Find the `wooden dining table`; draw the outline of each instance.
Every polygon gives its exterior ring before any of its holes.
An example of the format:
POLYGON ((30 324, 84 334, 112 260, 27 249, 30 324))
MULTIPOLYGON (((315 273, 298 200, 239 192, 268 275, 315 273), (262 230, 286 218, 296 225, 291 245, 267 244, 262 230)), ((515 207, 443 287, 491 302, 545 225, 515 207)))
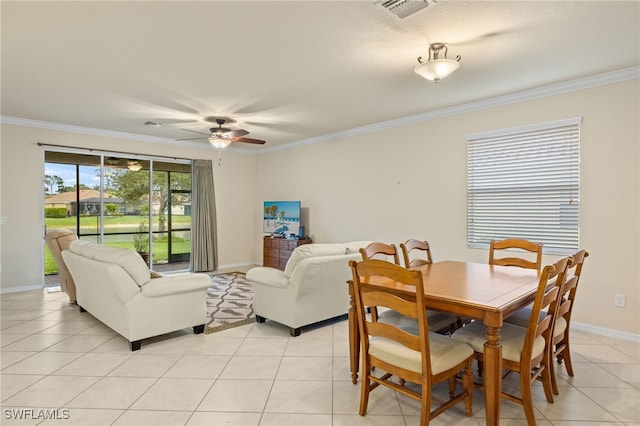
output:
MULTIPOLYGON (((487 425, 498 425, 500 417, 500 397, 502 385, 502 351, 500 332, 504 319, 519 309, 533 302, 538 284, 538 271, 507 266, 493 266, 486 264, 455 261, 442 261, 414 268, 423 274, 424 295, 427 308, 457 315, 457 316, 482 321, 486 328, 486 342, 484 348, 483 378, 484 378, 487 425)), ((351 307, 348 315, 351 374, 353 383, 357 382, 359 364, 360 344, 352 283, 349 281, 349 293, 351 297, 351 307)), ((410 292, 415 293, 411 288, 400 283, 381 277, 367 277, 364 282, 392 288, 400 293, 410 292)))

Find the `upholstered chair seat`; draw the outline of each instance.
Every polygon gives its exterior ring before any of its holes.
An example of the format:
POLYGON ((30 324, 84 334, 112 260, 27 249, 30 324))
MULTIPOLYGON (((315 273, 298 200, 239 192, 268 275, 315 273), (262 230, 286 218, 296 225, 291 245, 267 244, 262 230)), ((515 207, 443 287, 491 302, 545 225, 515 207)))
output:
MULTIPOLYGON (((430 331, 429 336, 431 367, 434 375, 448 370, 463 362, 466 359, 473 355, 474 352, 470 346, 454 340, 446 336, 431 332, 430 331)), ((422 373, 421 356, 421 352, 413 350, 393 340, 380 337, 370 339, 369 354, 386 362, 417 373, 422 373)), ((419 333, 418 328, 416 323, 416 329, 410 334, 415 334, 419 333)))
MULTIPOLYGON (((504 324, 500 331, 501 337, 502 353, 503 359, 516 362, 520 362, 522 351, 527 329, 522 327, 511 324, 504 324)), ((454 333, 453 338, 459 341, 464 342, 471 346, 476 352, 481 353, 484 351, 484 345, 486 341, 485 332, 485 327, 479 320, 474 322, 460 329, 454 333)), ((545 339, 541 336, 537 336, 534 341, 532 353, 532 358, 536 358, 543 353, 545 346, 545 339)))
MULTIPOLYGON (((449 332, 452 328, 452 318, 456 319, 452 315, 438 311, 428 310, 427 313, 429 321, 428 324, 429 330, 435 332, 439 332, 444 335, 443 330, 449 332)), ((396 326, 400 328, 406 328, 412 326, 417 328, 417 320, 404 316, 393 310, 386 310, 378 314, 378 321, 396 326)))

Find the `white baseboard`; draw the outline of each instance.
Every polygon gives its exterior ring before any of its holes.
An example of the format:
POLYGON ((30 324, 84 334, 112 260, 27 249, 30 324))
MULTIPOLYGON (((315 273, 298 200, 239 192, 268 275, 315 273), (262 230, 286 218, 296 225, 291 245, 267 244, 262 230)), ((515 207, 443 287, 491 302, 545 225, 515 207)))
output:
POLYGON ((609 337, 633 342, 640 343, 640 335, 632 333, 590 325, 581 323, 571 322, 571 328, 576 330, 609 337))
POLYGON ((225 264, 218 265, 218 270, 226 269, 230 269, 242 267, 253 266, 259 266, 254 262, 243 262, 239 263, 225 264))
POLYGON ((42 290, 43 288, 42 284, 37 284, 39 285, 26 286, 16 287, 0 288, 0 294, 5 294, 30 291, 38 290, 42 290))

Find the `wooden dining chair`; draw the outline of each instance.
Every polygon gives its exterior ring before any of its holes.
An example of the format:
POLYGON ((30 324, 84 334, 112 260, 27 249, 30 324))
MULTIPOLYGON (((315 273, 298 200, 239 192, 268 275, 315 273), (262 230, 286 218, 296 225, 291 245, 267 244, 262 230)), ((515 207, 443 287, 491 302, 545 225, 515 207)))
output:
MULTIPOLYGON (((380 242, 373 242, 359 250, 362 256, 363 260, 369 260, 377 258, 384 259, 393 258, 395 264, 400 266, 400 263, 397 249, 394 244, 388 244, 380 242)), ((456 330, 458 325, 458 318, 452 315, 436 311, 430 310, 426 313, 429 317, 430 330, 442 334, 449 334, 456 330)), ((385 310, 380 315, 380 320, 389 323, 398 325, 408 320, 393 310, 385 310)), ((378 310, 372 307, 370 311, 374 321, 379 318, 378 310)))
MULTIPOLYGON (((409 239, 400 245, 406 269, 421 267, 419 266, 428 265, 433 263, 430 247, 427 241, 413 239, 409 239), (421 252, 419 256, 411 256, 417 252, 421 252)), ((431 330, 444 334, 450 334, 470 320, 465 319, 452 315, 430 310, 427 315, 430 315, 431 330)))
POLYGON ((372 242, 365 247, 359 249, 363 260, 367 260, 375 258, 387 260, 390 256, 393 260, 393 264, 400 265, 398 253, 396 246, 393 244, 388 244, 380 242, 372 242))
MULTIPOLYGON (((564 363, 568 376, 574 377, 569 340, 571 315, 575 300, 577 289, 585 258, 590 254, 585 250, 581 250, 571 256, 572 261, 567 269, 565 282, 560 303, 557 308, 556 320, 554 324, 552 346, 552 359, 556 358, 559 364, 564 363)), ((530 308, 523 308, 505 320, 506 322, 524 327, 526 327, 530 319, 532 313, 530 308)), ((553 393, 559 395, 555 373, 552 376, 552 385, 553 393)), ((543 311, 540 315, 546 314, 543 311)), ((555 370, 555 365, 551 367, 555 370)))
MULTIPOLYGON (((389 258, 393 258, 393 264, 400 265, 399 258, 396 246, 393 244, 388 244, 380 242, 372 242, 365 247, 359 249, 363 260, 369 260, 375 258, 388 261, 389 258)), ((368 309, 374 321, 377 321, 378 317, 378 310, 374 307, 369 307, 368 309)), ((394 322, 403 321, 402 317, 390 312, 388 320, 394 322)))
POLYGON ((359 413, 363 417, 367 412, 370 392, 381 385, 421 402, 420 425, 425 426, 434 418, 460 401, 464 401, 467 416, 472 416, 473 387, 472 372, 473 349, 468 345, 429 331, 424 297, 415 297, 424 294, 422 274, 418 271, 408 270, 392 263, 379 260, 365 260, 360 262, 351 261, 357 317, 361 343, 363 372, 359 413), (384 307, 399 312, 404 316, 415 319, 415 327, 400 327, 367 319, 366 306, 384 307), (433 384, 449 381, 449 399, 431 411, 433 384), (395 291, 390 287, 370 283, 369 279, 375 276, 403 284, 413 290, 401 293, 395 291), (463 390, 457 394, 457 373, 462 373, 463 390), (420 384, 421 392, 408 388, 406 382, 420 384), (392 381, 394 376, 401 380, 392 381))
POLYGON ((404 263, 406 268, 411 268, 433 263, 430 248, 428 242, 415 239, 410 239, 399 245, 403 256, 404 263), (414 252, 421 252, 421 256, 412 258, 411 253, 414 252))
MULTIPOLYGON (((552 358, 556 358, 559 364, 564 363, 568 375, 574 378, 569 341, 571 316, 575 300, 577 289, 585 258, 590 254, 586 250, 581 250, 572 255, 572 262, 567 271, 567 277, 563 289, 563 295, 560 303, 557 309, 557 315, 554 327, 552 348, 553 348, 552 358)), ((552 376, 552 385, 554 394, 559 395, 555 373, 552 376)), ((552 365, 553 370, 556 367, 552 365)))
POLYGON ((540 271, 542 258, 542 244, 529 241, 523 239, 512 238, 501 240, 491 240, 489 254, 489 265, 515 266, 540 271), (535 261, 530 260, 526 257, 520 257, 509 255, 502 257, 497 257, 504 250, 520 250, 524 255, 531 254, 535 255, 535 261))
MULTIPOLYGON (((551 352, 552 335, 559 299, 562 294, 567 268, 571 261, 571 257, 566 257, 559 260, 555 264, 545 266, 541 272, 537 290, 529 322, 526 328, 504 322, 500 331, 502 350, 502 368, 519 373, 520 381, 520 397, 502 391, 501 397, 517 403, 523 406, 528 425, 536 425, 531 390, 532 383, 536 380, 541 380, 547 402, 553 402, 551 352), (539 315, 545 309, 547 314, 539 315)), ((475 356, 478 361, 483 361, 483 353, 486 340, 486 330, 484 325, 476 321, 455 332, 451 338, 471 345, 475 352, 475 356)))

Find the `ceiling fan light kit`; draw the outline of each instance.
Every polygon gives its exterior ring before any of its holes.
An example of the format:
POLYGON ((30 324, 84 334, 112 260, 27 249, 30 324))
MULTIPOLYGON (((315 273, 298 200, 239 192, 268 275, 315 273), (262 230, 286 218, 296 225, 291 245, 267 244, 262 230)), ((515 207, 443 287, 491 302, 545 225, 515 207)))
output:
POLYGON ((218 128, 213 127, 209 129, 209 133, 205 133, 188 129, 181 129, 183 130, 200 134, 207 137, 201 137, 181 139, 176 140, 189 140, 206 139, 214 147, 220 150, 224 149, 232 143, 230 142, 238 142, 256 144, 265 144, 265 140, 261 140, 242 137, 250 133, 247 130, 241 129, 234 130, 222 127, 227 120, 223 118, 216 118, 215 120, 218 125, 218 128))
POLYGON ((418 59, 419 64, 415 67, 414 72, 424 78, 438 83, 441 79, 446 77, 458 69, 460 65, 459 62, 462 58, 458 55, 455 60, 447 58, 447 45, 441 42, 429 44, 429 56, 427 61, 423 62, 421 56, 418 59))
POLYGON ((231 139, 227 139, 220 137, 215 136, 217 137, 212 137, 208 138, 209 143, 214 147, 218 149, 223 149, 227 147, 232 141, 231 139))
POLYGON ((143 166, 142 165, 139 161, 132 160, 128 160, 130 161, 127 161, 127 169, 128 169, 135 172, 141 170, 143 166))

